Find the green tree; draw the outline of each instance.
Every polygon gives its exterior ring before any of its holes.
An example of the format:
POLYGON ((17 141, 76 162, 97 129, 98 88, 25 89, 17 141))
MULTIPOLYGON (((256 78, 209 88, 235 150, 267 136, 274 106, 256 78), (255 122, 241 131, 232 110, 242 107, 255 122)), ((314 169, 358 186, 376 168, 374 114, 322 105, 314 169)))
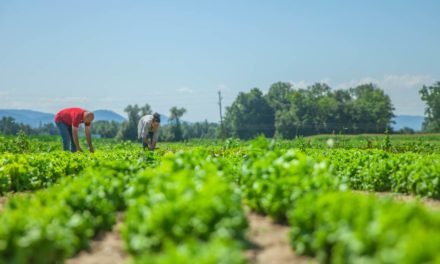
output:
POLYGON ((287 97, 290 102, 289 108, 279 107, 275 118, 276 136, 283 138, 290 138, 301 135, 302 136, 325 133, 383 133, 386 129, 391 130, 390 126, 393 115, 393 108, 389 96, 376 86, 371 84, 366 84, 347 90, 337 90, 333 91, 328 85, 321 83, 316 83, 304 89, 292 90, 287 97))
POLYGON ((0 121, 0 134, 9 135, 16 135, 21 131, 26 134, 29 135, 36 134, 34 130, 28 125, 27 125, 20 123, 16 123, 14 118, 12 117, 3 117, 0 121))
POLYGON ((230 130, 230 135, 236 137, 243 139, 249 139, 263 133, 267 137, 272 137, 275 131, 274 122, 274 110, 258 88, 253 88, 249 93, 240 93, 230 107, 226 107, 226 113, 225 120, 226 128, 230 130))
POLYGON ((5 135, 12 135, 17 133, 18 131, 18 126, 15 122, 15 119, 12 117, 2 117, 2 118, 0 121, 0 132, 5 135))
POLYGON ((393 112, 394 108, 388 95, 385 94, 384 91, 375 85, 371 84, 363 84, 349 90, 353 99, 348 106, 352 118, 353 124, 351 128, 351 133, 382 133, 387 130, 392 131, 391 127, 392 119, 394 116, 393 112))
POLYGON ((138 123, 143 114, 151 114, 151 108, 148 104, 144 105, 146 106, 140 107, 136 104, 134 105, 128 105, 124 110, 124 112, 126 112, 128 116, 128 120, 122 123, 122 125, 117 135, 117 138, 127 140, 136 140, 138 135, 137 136, 137 131, 138 123))
POLYGON ((267 99, 272 108, 276 111, 287 110, 290 106, 291 101, 290 103, 289 97, 291 96, 292 90, 292 85, 289 83, 282 82, 279 82, 272 84, 266 96, 265 96, 267 99))
POLYGON ((209 123, 206 119, 204 122, 200 122, 190 123, 184 122, 181 124, 183 137, 185 139, 216 139, 218 136, 218 132, 219 124, 215 123, 209 123))
POLYGON ((93 133, 99 135, 104 138, 115 138, 118 132, 121 127, 121 123, 112 120, 112 121, 101 120, 99 121, 93 122, 93 133))
POLYGON ((43 125, 42 125, 39 127, 34 129, 36 134, 41 135, 58 135, 59 133, 59 132, 58 128, 53 124, 55 123, 47 123, 43 125))
POLYGON ((183 108, 172 107, 170 110, 170 116, 169 121, 171 125, 171 129, 172 139, 174 141, 180 141, 183 139, 183 135, 181 125, 180 119, 186 111, 186 110, 187 109, 183 108))
POLYGON ((424 101, 426 105, 425 108, 425 119, 423 125, 423 130, 427 132, 440 132, 440 82, 437 82, 430 86, 423 86, 419 93, 421 96, 422 101, 424 101))
POLYGON ((292 86, 290 83, 282 82, 278 82, 271 85, 268 92, 265 97, 274 111, 275 119, 274 123, 275 129, 275 136, 281 138, 292 138, 295 134, 295 123, 296 119, 294 114, 291 110, 291 103, 290 98, 293 93, 292 86))

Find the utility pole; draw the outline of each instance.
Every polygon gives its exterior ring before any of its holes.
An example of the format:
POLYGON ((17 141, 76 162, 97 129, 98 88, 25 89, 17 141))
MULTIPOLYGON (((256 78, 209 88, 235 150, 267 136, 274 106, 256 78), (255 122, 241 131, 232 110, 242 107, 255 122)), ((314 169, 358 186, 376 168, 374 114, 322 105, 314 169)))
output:
POLYGON ((218 105, 219 105, 220 121, 220 127, 221 131, 220 132, 220 136, 223 141, 224 137, 224 129, 223 125, 222 108, 221 103, 222 99, 221 92, 219 89, 218 93, 219 99, 218 105))

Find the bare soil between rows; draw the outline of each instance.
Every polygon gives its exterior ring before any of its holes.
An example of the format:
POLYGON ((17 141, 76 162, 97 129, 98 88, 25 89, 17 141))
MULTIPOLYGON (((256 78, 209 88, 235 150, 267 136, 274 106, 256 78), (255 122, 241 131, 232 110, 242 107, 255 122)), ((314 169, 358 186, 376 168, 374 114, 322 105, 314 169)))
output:
POLYGON ((427 207, 427 208, 436 210, 440 210, 440 200, 437 200, 429 198, 419 197, 411 195, 395 193, 391 192, 379 192, 359 191, 355 191, 353 192, 369 195, 375 195, 378 197, 391 197, 397 201, 406 202, 416 202, 427 207))
POLYGON ((276 223, 267 216, 260 215, 253 212, 247 213, 247 218, 249 223, 248 240, 253 244, 253 248, 246 250, 245 255, 246 259, 251 263, 260 264, 292 264, 313 263, 317 263, 313 258, 302 256, 297 256, 290 245, 288 235, 290 228, 289 226, 276 223))
MULTIPOLYGON (((310 257, 297 255, 291 247, 288 236, 290 228, 289 226, 277 223, 272 220, 267 216, 260 215, 253 212, 247 212, 246 216, 249 223, 249 228, 247 238, 252 246, 244 252, 245 257, 250 263, 257 264, 263 263, 268 264, 317 263, 316 259, 310 257)), ((72 258, 66 261, 67 264, 97 264, 101 263, 112 264, 119 264, 126 263, 130 256, 123 250, 123 242, 120 236, 120 228, 123 221, 123 214, 118 212, 117 222, 111 231, 103 234, 91 242, 90 249, 82 251, 72 258)), ((424 205, 429 209, 440 210, 440 200, 436 200, 427 198, 419 198, 414 196, 387 192, 377 192, 355 191, 353 192, 369 195, 375 195, 379 197, 393 197, 396 201, 409 202, 417 202, 424 205)), ((12 195, 7 196, 0 196, 0 212, 2 212, 5 204, 12 195)))
POLYGON ((66 264, 119 264, 126 263, 129 258, 128 254, 124 251, 123 246, 123 242, 120 236, 120 230, 123 220, 122 213, 118 213, 117 219, 117 223, 113 227, 111 231, 104 234, 97 239, 92 242, 89 251, 82 251, 72 258, 66 261, 66 264))

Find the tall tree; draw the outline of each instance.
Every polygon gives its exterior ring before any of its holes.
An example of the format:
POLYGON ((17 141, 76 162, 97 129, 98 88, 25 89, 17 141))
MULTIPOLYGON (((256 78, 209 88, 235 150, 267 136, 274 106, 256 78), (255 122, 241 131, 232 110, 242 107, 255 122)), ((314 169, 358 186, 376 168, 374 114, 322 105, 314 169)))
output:
POLYGON ((99 121, 93 122, 93 131, 94 133, 99 135, 104 138, 114 138, 117 134, 120 128, 121 124, 117 122, 112 120, 112 121, 101 120, 99 121))
POLYGON ((124 122, 123 123, 120 130, 119 131, 117 136, 119 139, 130 140, 136 140, 137 138, 137 129, 138 123, 143 114, 151 114, 151 107, 147 104, 144 105, 146 106, 140 107, 136 104, 134 105, 128 105, 124 110, 124 112, 126 112, 128 116, 128 120, 124 122))
POLYGON ((421 96, 422 101, 424 101, 426 105, 425 108, 425 119, 423 125, 423 130, 429 132, 440 132, 440 82, 437 82, 430 86, 423 86, 419 93, 421 96))
POLYGON ((278 82, 271 85, 268 92, 265 97, 274 111, 275 121, 274 120, 275 132, 275 136, 281 138, 290 138, 294 136, 295 132, 294 125, 295 117, 291 111, 290 112, 291 104, 290 98, 293 92, 291 83, 282 82, 278 82))
POLYGON ((266 93, 266 97, 268 101, 272 108, 276 111, 285 110, 289 108, 290 107, 290 103, 289 98, 292 92, 292 86, 290 83, 282 82, 278 82, 271 85, 267 94, 266 93))
POLYGON ((172 126, 171 128, 171 132, 174 141, 180 141, 183 139, 183 135, 181 125, 180 119, 186 111, 186 110, 187 109, 183 108, 172 107, 170 110, 170 116, 169 120, 172 126))
POLYGON ((150 105, 147 104, 145 105, 144 106, 140 108, 141 114, 141 116, 149 115, 153 113, 151 108, 150 105))
POLYGON ((249 139, 263 133, 267 137, 273 137, 275 129, 274 124, 274 110, 258 88, 254 88, 248 93, 240 93, 231 106, 226 108, 226 115, 225 119, 226 127, 230 129, 230 135, 244 139, 249 139))
POLYGON ((35 130, 31 127, 28 125, 21 123, 16 123, 15 119, 12 117, 2 117, 2 119, 0 119, 0 134, 9 135, 16 135, 21 131, 27 135, 36 134, 35 130))
POLYGON ((392 119, 394 116, 393 112, 394 108, 388 95, 386 95, 382 89, 373 84, 364 84, 350 89, 350 92, 353 98, 354 98, 349 106, 353 121, 352 133, 382 133, 387 130, 391 130, 392 119))

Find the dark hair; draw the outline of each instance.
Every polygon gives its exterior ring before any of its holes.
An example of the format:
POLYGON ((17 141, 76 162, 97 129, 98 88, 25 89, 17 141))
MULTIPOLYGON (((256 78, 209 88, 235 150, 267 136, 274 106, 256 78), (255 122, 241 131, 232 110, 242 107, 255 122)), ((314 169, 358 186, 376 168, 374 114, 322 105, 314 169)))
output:
POLYGON ((160 123, 160 115, 158 113, 154 113, 153 116, 153 121, 160 123))

